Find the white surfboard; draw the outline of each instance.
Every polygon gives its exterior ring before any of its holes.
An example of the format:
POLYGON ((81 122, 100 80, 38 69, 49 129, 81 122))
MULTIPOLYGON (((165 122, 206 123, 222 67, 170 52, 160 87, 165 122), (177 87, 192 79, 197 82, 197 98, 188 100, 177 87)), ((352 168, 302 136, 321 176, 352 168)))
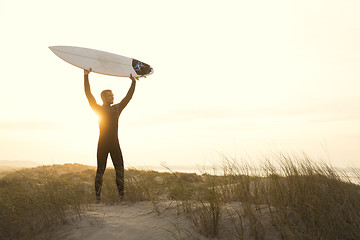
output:
POLYGON ((93 72, 107 75, 123 77, 130 77, 130 73, 134 77, 145 77, 153 73, 152 67, 147 64, 132 58, 130 58, 115 54, 111 53, 87 48, 76 47, 70 46, 49 46, 50 50, 56 55, 63 60, 71 64, 80 68, 88 70, 91 68, 93 72))

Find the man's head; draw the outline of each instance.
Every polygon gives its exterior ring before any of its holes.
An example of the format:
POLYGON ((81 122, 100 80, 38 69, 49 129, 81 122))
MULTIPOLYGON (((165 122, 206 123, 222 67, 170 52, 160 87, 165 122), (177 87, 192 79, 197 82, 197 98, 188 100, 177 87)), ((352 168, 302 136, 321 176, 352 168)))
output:
POLYGON ((111 105, 109 104, 113 104, 114 100, 114 96, 111 90, 105 90, 101 92, 101 98, 103 102, 103 104, 107 105, 107 104, 111 105))

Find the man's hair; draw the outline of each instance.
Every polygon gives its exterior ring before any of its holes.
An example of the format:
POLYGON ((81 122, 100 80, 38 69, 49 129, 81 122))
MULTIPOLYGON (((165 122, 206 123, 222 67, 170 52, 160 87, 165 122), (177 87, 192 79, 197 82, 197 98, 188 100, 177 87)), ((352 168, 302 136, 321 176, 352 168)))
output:
POLYGON ((111 90, 107 89, 108 90, 103 90, 101 93, 101 98, 104 103, 104 99, 106 95, 108 92, 113 92, 111 90))

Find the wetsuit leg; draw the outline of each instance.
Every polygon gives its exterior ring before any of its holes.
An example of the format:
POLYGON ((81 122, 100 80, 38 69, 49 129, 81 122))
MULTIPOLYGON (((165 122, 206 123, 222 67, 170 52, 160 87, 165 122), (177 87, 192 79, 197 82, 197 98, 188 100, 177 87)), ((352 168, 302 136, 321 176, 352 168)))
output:
POLYGON ((113 163, 116 173, 116 183, 120 196, 123 197, 124 195, 124 169, 123 158, 121 150, 118 141, 116 144, 115 142, 112 148, 111 147, 110 153, 113 163))
POLYGON ((106 168, 107 159, 109 151, 108 150, 106 146, 106 144, 103 144, 99 142, 97 152, 97 170, 95 180, 95 190, 96 196, 99 200, 100 197, 103 180, 103 176, 106 168))

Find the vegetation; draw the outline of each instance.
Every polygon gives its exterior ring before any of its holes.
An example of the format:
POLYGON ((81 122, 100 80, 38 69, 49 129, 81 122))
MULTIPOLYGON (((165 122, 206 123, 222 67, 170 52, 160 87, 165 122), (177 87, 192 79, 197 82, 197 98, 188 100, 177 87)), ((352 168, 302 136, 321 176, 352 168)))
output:
MULTIPOLYGON (((221 237, 224 231, 231 232, 234 239, 272 239, 299 239, 360 239, 360 187, 351 178, 328 165, 315 163, 306 157, 300 158, 280 156, 275 163, 266 162, 259 168, 230 159, 225 158, 221 173, 217 172, 203 174, 145 171, 129 169, 125 173, 125 201, 131 202, 144 201, 151 201, 157 214, 163 214, 158 202, 167 201, 177 202, 178 214, 185 214, 193 224, 194 230, 208 237, 221 237)), ((95 202, 93 183, 96 168, 75 164, 66 164, 26 169, 8 174, 0 180, 0 239, 48 239, 52 237, 47 233, 54 226, 81 218, 81 212, 95 202)), ((108 169, 104 177, 102 200, 105 204, 116 204, 120 202, 115 183, 115 173, 113 169, 108 169)), ((173 233, 174 238, 178 238, 176 233, 173 233)))

